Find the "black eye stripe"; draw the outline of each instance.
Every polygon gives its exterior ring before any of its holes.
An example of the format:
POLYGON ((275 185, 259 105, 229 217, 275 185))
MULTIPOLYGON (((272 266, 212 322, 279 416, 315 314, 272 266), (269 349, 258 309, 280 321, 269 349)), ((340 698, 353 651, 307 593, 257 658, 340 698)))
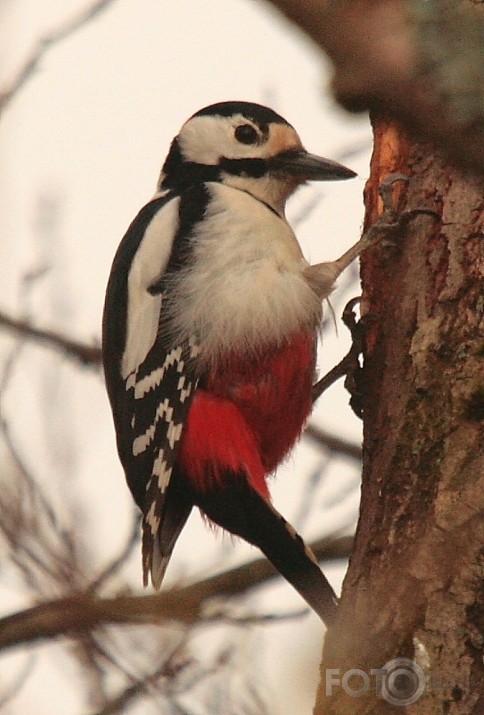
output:
POLYGON ((259 141, 260 137, 258 132, 252 125, 248 124, 243 124, 236 127, 234 133, 235 139, 241 143, 248 145, 255 144, 259 141))

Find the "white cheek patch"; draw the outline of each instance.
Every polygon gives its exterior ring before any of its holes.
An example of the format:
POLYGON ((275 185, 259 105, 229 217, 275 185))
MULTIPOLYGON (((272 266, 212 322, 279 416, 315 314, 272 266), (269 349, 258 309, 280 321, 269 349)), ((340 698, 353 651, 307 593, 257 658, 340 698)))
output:
POLYGON ((183 126, 178 138, 179 145, 183 156, 186 161, 209 165, 217 165, 221 157, 234 158, 234 150, 240 146, 239 158, 253 154, 254 148, 250 146, 239 145, 233 136, 234 128, 239 123, 244 121, 242 115, 238 115, 239 122, 233 122, 236 118, 229 118, 217 116, 205 116, 192 118, 183 126))
POLYGON ((221 157, 228 159, 265 158, 290 149, 298 149, 302 147, 301 142, 296 132, 290 125, 273 123, 269 124, 269 135, 266 141, 259 145, 245 145, 234 138, 234 129, 241 124, 250 124, 260 131, 256 125, 241 114, 230 117, 210 116, 193 117, 184 125, 178 137, 178 141, 183 157, 187 161, 208 165, 217 165, 221 157))
POLYGON ((162 307, 162 296, 149 293, 149 288, 164 273, 171 254, 174 237, 178 227, 180 198, 176 197, 163 206, 154 216, 146 229, 130 268, 128 279, 128 293, 126 341, 121 363, 121 371, 124 379, 130 377, 128 387, 133 384, 132 375, 144 360, 156 340, 160 314, 162 307))

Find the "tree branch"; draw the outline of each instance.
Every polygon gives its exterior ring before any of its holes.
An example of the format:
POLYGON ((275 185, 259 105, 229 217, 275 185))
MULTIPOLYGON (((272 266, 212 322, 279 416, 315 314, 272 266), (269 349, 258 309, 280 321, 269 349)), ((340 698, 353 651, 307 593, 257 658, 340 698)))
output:
POLYGON ((47 329, 41 329, 33 326, 29 321, 13 318, 0 309, 0 326, 15 333, 19 336, 34 340, 65 354, 67 356, 74 359, 85 366, 98 366, 101 362, 101 348, 95 345, 88 345, 72 339, 67 338, 61 334, 47 329))
MULTIPOLYGON (((30 642, 56 637, 60 635, 78 635, 102 625, 113 623, 139 624, 158 623, 168 620, 174 620, 189 624, 204 617, 204 608, 208 599, 225 596, 235 596, 258 586, 279 574, 264 557, 249 563, 184 587, 148 596, 122 596, 101 599, 84 593, 47 602, 4 618, 0 620, 0 650, 30 642)), ((310 546, 320 561, 346 558, 350 555, 353 540, 351 536, 322 538, 310 546)))
POLYGON ((331 434, 313 424, 308 424, 304 432, 304 435, 325 449, 345 456, 360 462, 362 457, 362 450, 360 446, 331 434))

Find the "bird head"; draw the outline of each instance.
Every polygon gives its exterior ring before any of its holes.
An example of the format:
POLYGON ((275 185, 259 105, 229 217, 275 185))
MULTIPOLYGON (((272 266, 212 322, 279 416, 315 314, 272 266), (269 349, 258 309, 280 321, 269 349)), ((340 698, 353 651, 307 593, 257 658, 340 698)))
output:
POLYGON ((183 125, 179 134, 173 141, 161 173, 158 189, 184 191, 193 184, 214 181, 248 192, 263 201, 282 214, 286 200, 298 186, 308 181, 327 181, 349 179, 357 174, 337 162, 311 154, 305 150, 296 131, 286 120, 269 108, 249 102, 224 102, 211 105, 197 112, 183 125))

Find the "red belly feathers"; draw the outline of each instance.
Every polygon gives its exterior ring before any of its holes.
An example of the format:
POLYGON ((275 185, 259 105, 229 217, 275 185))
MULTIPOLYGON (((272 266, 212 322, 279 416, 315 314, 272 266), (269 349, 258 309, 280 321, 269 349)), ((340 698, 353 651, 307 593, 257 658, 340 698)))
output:
POLYGON ((300 435, 312 407, 311 392, 315 367, 315 337, 311 334, 297 334, 283 344, 259 356, 229 356, 208 378, 203 389, 197 389, 184 428, 178 460, 185 473, 198 491, 205 491, 217 483, 223 484, 224 472, 245 473, 252 486, 263 496, 268 496, 266 478, 286 456, 300 435))

